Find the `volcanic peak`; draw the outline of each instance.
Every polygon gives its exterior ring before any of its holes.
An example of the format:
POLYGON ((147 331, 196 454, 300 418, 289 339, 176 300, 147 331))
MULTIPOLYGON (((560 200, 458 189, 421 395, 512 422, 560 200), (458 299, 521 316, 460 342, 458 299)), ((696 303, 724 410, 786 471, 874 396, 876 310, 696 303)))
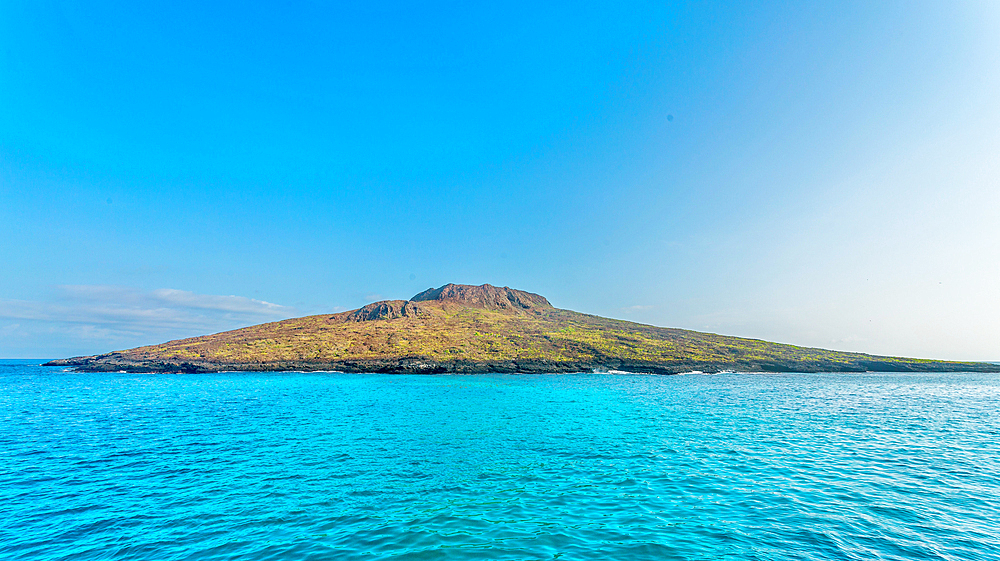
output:
POLYGON ((437 289, 431 288, 412 297, 409 302, 433 301, 454 302, 468 306, 494 310, 521 310, 535 308, 553 308, 547 299, 540 295, 506 287, 498 287, 487 284, 478 286, 454 284, 449 283, 437 289))
POLYGON ((415 295, 411 300, 391 300, 372 303, 357 310, 285 320, 216 334, 104 354, 53 361, 47 366, 72 366, 84 371, 183 372, 322 370, 329 371, 415 373, 591 372, 596 369, 654 373, 741 371, 746 372, 853 372, 876 371, 919 372, 998 372, 1000 364, 948 362, 822 350, 712 334, 651 326, 557 309, 541 296, 505 287, 450 284, 415 295))

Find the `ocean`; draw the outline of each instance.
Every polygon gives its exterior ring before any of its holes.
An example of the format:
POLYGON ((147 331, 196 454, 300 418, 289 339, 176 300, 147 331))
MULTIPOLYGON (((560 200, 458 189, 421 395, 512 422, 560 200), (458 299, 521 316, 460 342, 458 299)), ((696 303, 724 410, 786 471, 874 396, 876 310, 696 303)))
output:
POLYGON ((0 558, 33 560, 498 559, 1000 560, 1000 374, 736 374, 663 376, 616 374, 430 376, 331 373, 85 374, 38 366, 39 361, 0 361, 0 558))

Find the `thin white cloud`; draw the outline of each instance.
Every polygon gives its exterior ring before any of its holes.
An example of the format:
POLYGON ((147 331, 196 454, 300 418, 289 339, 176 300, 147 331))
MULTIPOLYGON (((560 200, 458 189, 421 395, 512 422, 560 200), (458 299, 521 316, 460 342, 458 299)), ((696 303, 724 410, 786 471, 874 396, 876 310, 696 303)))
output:
POLYGON ((177 306, 198 309, 215 310, 286 317, 295 311, 292 308, 268 302, 237 296, 204 295, 175 289, 160 289, 152 291, 151 295, 166 303, 177 306))
POLYGON ((192 336, 238 328, 249 325, 282 319, 299 315, 294 308, 244 297, 200 294, 176 289, 145 291, 130 287, 103 285, 60 286, 49 301, 0 300, 0 318, 18 321, 4 327, 12 332, 30 332, 40 337, 48 330, 74 334, 75 338, 99 345, 102 339, 116 347, 127 341, 136 345, 160 342, 165 339, 192 336))
POLYGON ((188 291, 165 288, 146 292, 135 288, 110 285, 64 285, 58 287, 58 295, 63 299, 75 301, 99 302, 112 303, 118 306, 133 306, 143 308, 165 307, 198 309, 281 316, 296 313, 294 308, 240 296, 200 294, 188 291))

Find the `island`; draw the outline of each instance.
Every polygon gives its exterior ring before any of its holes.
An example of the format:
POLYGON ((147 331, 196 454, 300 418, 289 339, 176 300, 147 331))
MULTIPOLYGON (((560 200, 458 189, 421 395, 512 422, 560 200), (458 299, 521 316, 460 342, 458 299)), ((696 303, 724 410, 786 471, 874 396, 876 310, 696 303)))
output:
POLYGON ((408 300, 382 300, 348 312, 303 317, 99 355, 53 360, 47 366, 69 366, 84 372, 116 371, 197 373, 227 371, 325 371, 385 373, 555 373, 613 371, 659 374, 737 372, 999 372, 999 364, 891 357, 818 349, 680 329, 658 327, 555 308, 541 295, 505 287, 450 284, 419 293, 408 300))

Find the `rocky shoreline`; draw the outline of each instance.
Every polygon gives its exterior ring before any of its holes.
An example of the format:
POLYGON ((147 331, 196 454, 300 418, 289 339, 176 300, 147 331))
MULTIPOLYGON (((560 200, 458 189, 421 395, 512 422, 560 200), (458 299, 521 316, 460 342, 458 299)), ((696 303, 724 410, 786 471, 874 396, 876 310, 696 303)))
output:
POLYGON ((1000 365, 988 363, 929 362, 925 364, 906 362, 870 361, 860 360, 853 364, 834 363, 805 365, 792 362, 766 362, 721 364, 697 362, 655 363, 612 359, 590 362, 538 360, 496 361, 480 362, 457 360, 444 362, 415 357, 392 359, 364 359, 333 361, 288 361, 241 363, 204 361, 133 360, 112 354, 61 359, 48 362, 43 366, 64 366, 80 372, 179 373, 205 373, 235 371, 256 372, 299 371, 327 371, 351 373, 432 374, 474 374, 497 373, 527 374, 614 371, 667 375, 691 372, 716 373, 725 371, 809 373, 828 372, 1000 372, 1000 365))

